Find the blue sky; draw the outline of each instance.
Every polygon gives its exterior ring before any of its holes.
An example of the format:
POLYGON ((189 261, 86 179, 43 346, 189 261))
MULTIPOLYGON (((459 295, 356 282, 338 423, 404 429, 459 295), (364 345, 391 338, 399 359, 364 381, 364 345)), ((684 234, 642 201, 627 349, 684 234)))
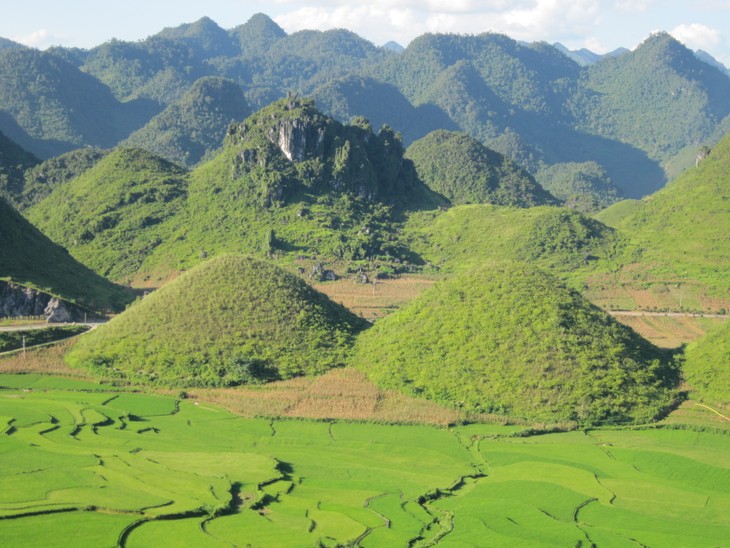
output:
POLYGON ((258 11, 269 15, 289 33, 304 29, 348 28, 378 45, 393 40, 405 46, 415 37, 426 32, 444 32, 474 34, 488 31, 501 32, 517 40, 560 42, 572 49, 584 47, 601 54, 619 47, 633 48, 655 31, 667 31, 692 49, 703 49, 730 67, 730 0, 365 0, 353 6, 352 0, 322 0, 309 2, 298 0, 208 0, 204 2, 188 0, 3 0, 3 12, 0 18, 0 35, 42 49, 54 44, 89 48, 111 39, 140 40, 166 27, 193 22, 206 15, 226 29, 242 24, 258 11))

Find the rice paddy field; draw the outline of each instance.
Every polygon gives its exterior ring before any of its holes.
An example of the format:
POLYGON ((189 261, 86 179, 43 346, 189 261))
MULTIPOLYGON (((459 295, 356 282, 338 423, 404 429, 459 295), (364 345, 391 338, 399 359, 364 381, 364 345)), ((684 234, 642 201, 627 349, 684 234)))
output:
POLYGON ((445 427, 322 420, 247 419, 200 400, 130 392, 78 379, 29 374, 0 374, 0 538, 4 546, 428 546, 724 546, 730 537, 730 435, 722 428, 681 426, 530 434, 526 426, 482 424, 445 427))

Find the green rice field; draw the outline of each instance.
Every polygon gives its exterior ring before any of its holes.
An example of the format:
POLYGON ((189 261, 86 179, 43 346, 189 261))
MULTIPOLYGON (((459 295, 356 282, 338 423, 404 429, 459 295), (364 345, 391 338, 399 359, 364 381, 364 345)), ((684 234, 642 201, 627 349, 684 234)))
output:
POLYGON ((527 436, 522 427, 475 424, 448 428, 340 422, 246 419, 198 401, 118 390, 93 383, 34 375, 0 375, 0 543, 4 546, 365 546, 703 546, 728 546, 730 530, 730 435, 721 432, 661 428, 576 431, 527 436))

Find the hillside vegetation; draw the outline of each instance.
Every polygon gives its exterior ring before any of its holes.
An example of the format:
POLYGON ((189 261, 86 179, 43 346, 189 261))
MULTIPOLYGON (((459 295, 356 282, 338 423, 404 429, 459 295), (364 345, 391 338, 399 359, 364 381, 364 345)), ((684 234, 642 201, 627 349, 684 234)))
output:
POLYGON ((582 67, 561 49, 543 42, 527 44, 493 32, 476 35, 426 34, 418 37, 399 53, 376 45, 345 29, 287 33, 267 16, 259 13, 244 24, 225 30, 208 18, 170 28, 135 43, 113 39, 91 49, 53 47, 46 51, 12 47, 0 51, 0 131, 42 159, 82 146, 114 147, 145 126, 128 144, 147 147, 173 161, 192 166, 218 143, 213 136, 244 98, 254 111, 293 92, 318 98, 324 111, 344 123, 365 115, 378 128, 385 124, 402 133, 406 146, 435 130, 461 131, 507 157, 532 174, 545 189, 587 211, 603 207, 622 197, 639 198, 659 189, 702 144, 714 144, 718 131, 727 126, 730 109, 730 77, 665 33, 653 34, 633 51, 604 56, 582 67), (241 90, 199 94, 202 88, 222 79, 241 90))
POLYGON ((530 263, 550 271, 568 281, 579 283, 593 272, 611 270, 632 255, 632 249, 620 233, 585 215, 565 208, 542 206, 527 209, 486 205, 467 205, 452 208, 444 212, 420 212, 410 216, 403 231, 406 244, 427 263, 447 272, 467 269, 487 261, 513 260, 530 263))
POLYGON ((123 146, 143 148, 171 161, 190 168, 220 147, 230 124, 241 121, 252 113, 239 85, 221 78, 206 77, 196 81, 180 100, 172 104, 141 128, 133 133, 123 142, 123 146))
POLYGON ((65 249, 54 243, 31 224, 0 196, 0 279, 9 280, 24 286, 29 286, 50 294, 81 305, 94 311, 118 311, 132 299, 131 293, 96 274, 70 256, 65 249))
POLYGON ((668 356, 561 284, 556 278, 532 267, 515 263, 487 265, 455 276, 438 284, 414 301, 377 323, 358 338, 352 362, 379 385, 479 412, 496 412, 548 421, 574 420, 584 424, 637 422, 649 421, 664 413, 674 400, 679 373, 668 356))
POLYGON ((703 338, 689 344, 685 350, 685 361, 683 369, 683 376, 690 386, 690 393, 693 398, 712 405, 719 405, 726 408, 730 407, 730 321, 726 320, 721 324, 709 331, 703 338))
POLYGON ((385 126, 376 134, 364 118, 345 126, 321 113, 309 99, 286 98, 231 126, 220 153, 190 172, 140 149, 117 148, 80 175, 55 187, 51 194, 28 210, 28 217, 78 258, 100 273, 116 280, 157 269, 169 272, 193 266, 206 257, 225 252, 244 252, 261 256, 277 253, 305 254, 314 258, 360 260, 382 257, 401 260, 410 256, 394 235, 394 225, 403 211, 447 202, 419 181, 412 163, 404 158, 404 149, 397 135, 385 126))
POLYGON ((160 228, 161 223, 181 209, 186 194, 187 171, 143 150, 119 148, 106 155, 76 177, 57 185, 49 196, 27 210, 28 218, 55 241, 67 248, 73 256, 104 276, 117 279, 138 269, 147 255, 169 235, 160 228))
POLYGON ((730 255, 730 139, 727 135, 697 167, 689 170, 662 190, 638 202, 621 202, 601 212, 597 218, 620 230, 641 250, 641 262, 632 273, 635 278, 638 271, 645 280, 672 283, 683 283, 687 281, 697 281, 708 287, 715 295, 727 297, 728 261, 730 255))
POLYGON ((366 326, 366 322, 311 288, 299 278, 269 263, 242 256, 225 255, 205 262, 154 292, 112 320, 81 339, 67 356, 70 365, 89 368, 100 377, 169 386, 227 386, 245 383, 256 383, 300 375, 320 373, 344 363, 355 334, 366 326))
POLYGON ((406 157, 414 162, 418 175, 425 184, 434 191, 443 195, 455 205, 474 203, 487 203, 525 207, 549 204, 557 205, 558 201, 535 182, 534 178, 503 155, 489 149, 476 140, 463 133, 451 132, 440 130, 431 133, 409 146, 406 152, 406 157))
POLYGON ((25 150, 16 143, 8 138, 0 131, 0 196, 17 206, 16 196, 22 191, 25 171, 38 164, 39 160, 33 155, 25 150))

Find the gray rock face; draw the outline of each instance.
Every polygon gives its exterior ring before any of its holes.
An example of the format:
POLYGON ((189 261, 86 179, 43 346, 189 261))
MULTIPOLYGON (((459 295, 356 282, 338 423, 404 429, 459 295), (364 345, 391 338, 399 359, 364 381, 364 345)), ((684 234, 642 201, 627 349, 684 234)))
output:
POLYGON ((68 322, 83 321, 85 317, 84 311, 79 307, 37 290, 10 282, 0 281, 0 317, 35 316, 44 316, 48 322, 68 322))
POLYGON ((317 126, 305 120, 295 119, 289 119, 280 121, 277 127, 271 128, 268 135, 269 140, 279 148, 287 159, 293 162, 301 162, 310 157, 322 154, 322 146, 324 142, 325 132, 325 128, 317 126))

